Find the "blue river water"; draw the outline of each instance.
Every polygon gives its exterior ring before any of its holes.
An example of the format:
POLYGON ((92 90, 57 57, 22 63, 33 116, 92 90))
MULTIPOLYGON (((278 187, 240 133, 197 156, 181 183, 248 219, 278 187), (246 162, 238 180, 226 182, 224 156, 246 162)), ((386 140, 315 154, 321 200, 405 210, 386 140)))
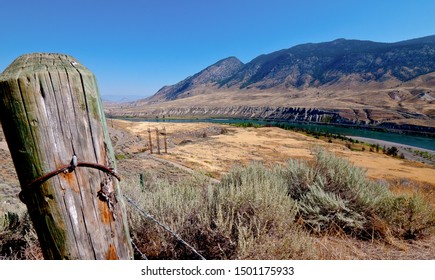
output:
POLYGON ((145 121, 160 122, 172 122, 181 123, 186 122, 190 123, 195 122, 205 122, 225 124, 231 124, 249 122, 262 125, 265 124, 287 124, 294 127, 307 129, 318 132, 323 132, 348 136, 362 137, 386 141, 402 144, 435 151, 435 138, 431 137, 404 134, 389 132, 377 131, 352 127, 308 123, 288 122, 272 122, 257 120, 229 119, 128 119, 134 121, 140 121, 147 122, 145 121))

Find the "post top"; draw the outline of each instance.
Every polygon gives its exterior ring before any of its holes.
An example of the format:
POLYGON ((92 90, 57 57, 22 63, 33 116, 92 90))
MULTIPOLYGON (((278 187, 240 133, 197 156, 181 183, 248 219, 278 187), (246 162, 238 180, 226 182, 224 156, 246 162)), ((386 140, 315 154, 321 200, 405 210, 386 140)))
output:
POLYGON ((29 53, 21 56, 14 60, 4 71, 0 76, 0 80, 7 79, 13 77, 17 77, 31 73, 39 72, 44 71, 78 71, 83 74, 91 73, 87 68, 70 55, 53 53, 29 53))

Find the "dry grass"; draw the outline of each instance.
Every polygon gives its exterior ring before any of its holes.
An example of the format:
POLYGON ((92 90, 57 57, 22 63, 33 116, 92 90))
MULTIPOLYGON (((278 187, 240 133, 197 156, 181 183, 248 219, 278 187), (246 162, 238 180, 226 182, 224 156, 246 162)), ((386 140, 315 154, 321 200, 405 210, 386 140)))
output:
POLYGON ((17 259, 37 260, 43 259, 41 247, 40 248, 36 233, 32 225, 28 214, 23 208, 9 207, 0 199, 0 211, 0 259, 19 260, 17 259))
POLYGON ((401 178, 403 179, 395 179, 389 181, 390 190, 394 193, 400 195, 405 195, 409 196, 420 195, 424 201, 435 206, 435 184, 428 184, 415 181, 408 180, 401 178))
POLYGON ((394 239, 389 242, 382 240, 363 241, 343 235, 333 236, 326 235, 321 237, 315 238, 319 257, 320 259, 329 260, 431 260, 435 259, 435 252, 433 249, 435 246, 435 235, 421 240, 413 241, 406 241, 394 239))

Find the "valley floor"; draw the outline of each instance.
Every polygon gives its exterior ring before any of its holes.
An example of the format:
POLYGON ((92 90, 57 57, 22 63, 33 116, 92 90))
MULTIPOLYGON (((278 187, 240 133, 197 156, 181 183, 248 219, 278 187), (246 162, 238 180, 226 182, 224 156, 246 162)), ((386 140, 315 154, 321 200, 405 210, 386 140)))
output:
POLYGON ((114 124, 115 128, 125 130, 142 139, 142 142, 134 142, 117 146, 123 146, 123 152, 132 154, 147 147, 148 141, 148 127, 152 130, 152 138, 155 142, 155 128, 161 129, 165 126, 168 136, 168 154, 162 153, 160 157, 176 162, 196 170, 202 171, 218 179, 221 174, 227 172, 236 164, 241 164, 245 165, 253 161, 258 161, 267 164, 285 163, 289 158, 312 159, 312 149, 318 146, 333 152, 338 155, 347 158, 356 165, 367 170, 367 174, 372 178, 386 180, 410 180, 431 185, 435 184, 435 168, 429 165, 405 159, 393 158, 380 152, 370 152, 369 147, 362 151, 351 150, 342 143, 331 143, 298 133, 273 127, 255 128, 243 128, 226 125, 203 123, 173 123, 131 122, 115 120, 114 124))
MULTIPOLYGON (((172 181, 179 181, 192 171, 200 171, 218 180, 236 165, 245 165, 254 161, 261 162, 266 165, 283 164, 290 158, 309 159, 313 156, 313 148, 320 146, 350 160, 354 164, 367 170, 368 176, 376 180, 388 181, 392 187, 399 185, 429 189, 428 193, 433 195, 435 188, 435 170, 433 166, 405 159, 393 158, 382 153, 370 152, 368 148, 364 151, 352 151, 342 143, 331 143, 301 134, 277 128, 243 128, 226 125, 203 123, 173 123, 131 122, 119 120, 113 120, 111 131, 112 135, 119 133, 127 133, 133 135, 128 142, 121 141, 115 142, 116 152, 126 158, 120 161, 121 168, 138 176, 142 172, 156 172, 158 177, 165 177, 172 181), (168 134, 168 153, 163 153, 163 143, 160 135, 162 154, 156 154, 155 129, 163 130, 163 124, 168 134), (151 130, 154 154, 151 155, 148 149, 148 129, 151 130)), ((358 240, 347 236, 328 236, 316 238, 317 245, 322 259, 435 259, 435 236, 433 235, 422 240, 410 241, 391 240, 387 242, 358 240)), ((412 192, 398 187, 397 192, 412 192)))

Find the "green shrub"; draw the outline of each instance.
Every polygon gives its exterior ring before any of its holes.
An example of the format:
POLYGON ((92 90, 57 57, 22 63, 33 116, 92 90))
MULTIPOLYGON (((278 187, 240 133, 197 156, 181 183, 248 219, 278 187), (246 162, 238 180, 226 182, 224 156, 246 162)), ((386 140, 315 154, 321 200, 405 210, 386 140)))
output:
POLYGON ((224 228, 238 246, 237 258, 265 258, 269 259, 304 258, 314 258, 314 251, 312 242, 306 232, 302 231, 295 223, 297 208, 293 200, 287 196, 287 189, 282 178, 278 176, 271 170, 257 163, 244 168, 238 167, 223 178, 220 185, 216 187, 214 198, 216 210, 217 226, 224 228), (265 247, 266 251, 259 252, 258 247, 265 247))
POLYGON ((126 155, 122 154, 116 154, 115 157, 116 160, 123 160, 128 158, 126 155))
POLYGON ((388 155, 395 157, 397 157, 399 151, 398 148, 393 146, 393 147, 386 148, 388 149, 384 152, 388 155))
POLYGON ((337 227, 346 232, 358 234, 365 229, 368 221, 367 216, 373 208, 376 201, 387 193, 386 186, 368 180, 364 171, 352 165, 349 161, 337 157, 322 150, 316 150, 313 162, 311 164, 305 161, 290 160, 287 166, 276 170, 285 179, 288 191, 288 195, 295 200, 298 206, 300 215, 309 229, 315 232, 321 232, 337 227))
MULTIPOLYGON (((238 167, 224 177, 220 184, 212 185, 209 178, 197 173, 191 178, 174 185, 166 183, 161 183, 152 191, 138 192, 138 187, 132 192, 128 185, 124 187, 127 194, 135 197, 145 209, 189 243, 208 259, 247 259, 252 258, 275 259, 301 258, 306 259, 315 257, 314 247, 308 234, 295 223, 296 207, 293 201, 287 195, 287 191, 282 179, 274 175, 272 171, 259 164, 254 164, 244 168, 238 167), (264 248, 261 254, 257 251, 260 247, 264 248)), ((143 219, 129 210, 129 218, 134 239, 139 243, 149 258, 172 259, 193 259, 197 257, 173 238, 148 220, 143 219)))
POLYGON ((400 238, 416 238, 433 229, 435 219, 433 207, 417 196, 408 197, 395 195, 389 191, 385 183, 373 181, 368 179, 364 170, 355 166, 348 161, 320 149, 315 151, 314 160, 310 163, 304 161, 290 160, 286 167, 282 167, 276 170, 286 181, 289 196, 294 199, 298 207, 300 216, 311 231, 319 233, 337 229, 353 235, 365 238, 377 236, 385 236, 387 231, 400 238), (389 228, 382 228, 377 225, 381 222, 389 228))
POLYGON ((414 194, 408 195, 391 196, 380 202, 378 209, 378 213, 387 223, 393 235, 405 239, 415 239, 434 232, 433 231, 435 226, 435 212, 432 206, 428 203, 418 194, 414 194))

